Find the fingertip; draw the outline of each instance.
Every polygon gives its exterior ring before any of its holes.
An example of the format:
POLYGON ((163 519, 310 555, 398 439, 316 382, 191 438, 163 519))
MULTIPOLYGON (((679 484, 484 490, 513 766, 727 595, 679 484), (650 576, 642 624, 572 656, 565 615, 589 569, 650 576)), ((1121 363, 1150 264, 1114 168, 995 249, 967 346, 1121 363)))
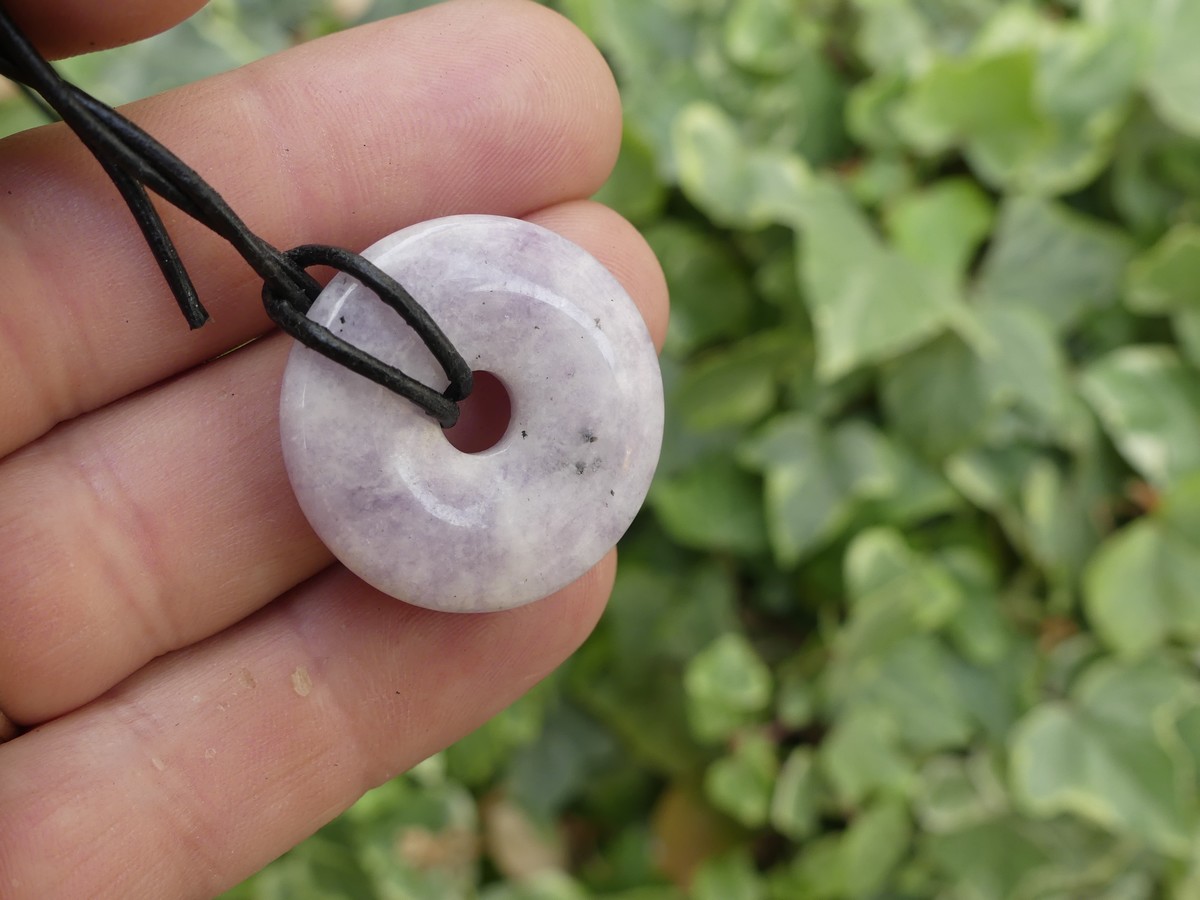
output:
POLYGON ((583 200, 559 204, 539 210, 526 218, 567 238, 590 252, 613 274, 630 295, 642 314, 655 347, 661 350, 669 321, 669 296, 666 280, 659 261, 645 239, 635 227, 614 210, 593 201, 583 200))
POLYGON ((5 8, 21 28, 48 58, 60 58, 80 53, 96 51, 136 41, 164 31, 191 16, 205 4, 206 0, 126 0, 114 3, 97 3, 92 0, 23 0, 5 3, 5 8))
MULTIPOLYGON (((522 88, 510 91, 499 113, 515 122, 530 122, 552 110, 554 140, 544 140, 537 148, 523 147, 520 159, 505 156, 513 145, 500 139, 493 120, 487 132, 471 131, 462 137, 471 144, 492 148, 486 168, 492 179, 491 188, 496 195, 529 194, 525 182, 530 169, 571 174, 558 184, 548 182, 544 187, 562 196, 590 196, 607 180, 619 155, 622 129, 621 99, 614 74, 600 51, 572 20, 532 0, 449 0, 395 19, 398 32, 424 16, 437 21, 447 39, 422 51, 440 59, 442 70, 453 71, 460 89, 479 84, 477 94, 494 105, 487 87, 496 81, 498 67, 507 79, 519 78, 522 88), (487 50, 465 59, 460 48, 465 40, 487 50)), ((441 204, 446 209, 469 209, 451 187, 441 204)), ((487 115, 474 118, 476 126, 488 121, 487 115)), ((522 213, 538 208, 528 205, 522 213)))

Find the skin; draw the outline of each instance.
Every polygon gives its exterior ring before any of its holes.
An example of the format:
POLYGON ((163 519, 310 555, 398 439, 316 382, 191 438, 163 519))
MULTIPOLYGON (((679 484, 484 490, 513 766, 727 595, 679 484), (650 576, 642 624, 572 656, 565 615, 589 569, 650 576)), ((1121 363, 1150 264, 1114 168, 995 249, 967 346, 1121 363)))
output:
MULTIPOLYGON (((0 711, 0 870, 3 897, 208 897, 239 882, 344 810, 362 794, 482 724, 555 668, 591 632, 612 586, 614 554, 560 593, 526 608, 488 615, 456 616, 409 607, 373 591, 337 565, 311 532, 291 495, 278 449, 276 404, 289 339, 270 331, 252 274, 222 242, 177 215, 166 215, 214 321, 189 333, 117 193, 71 135, 55 125, 0 142, 0 257, 6 274, 0 331, 0 711)), ((608 176, 620 139, 619 100, 610 74, 595 49, 565 19, 524 0, 457 0, 316 42, 230 74, 137 104, 126 112, 199 170, 263 237, 284 248, 315 240, 357 249, 411 222, 466 211, 527 217, 583 245, 611 269, 638 303, 657 342, 666 330, 666 290, 660 269, 640 236, 616 214, 586 200, 608 176)), ((194 11, 196 0, 5 0, 49 53, 61 54, 145 37, 194 11)))

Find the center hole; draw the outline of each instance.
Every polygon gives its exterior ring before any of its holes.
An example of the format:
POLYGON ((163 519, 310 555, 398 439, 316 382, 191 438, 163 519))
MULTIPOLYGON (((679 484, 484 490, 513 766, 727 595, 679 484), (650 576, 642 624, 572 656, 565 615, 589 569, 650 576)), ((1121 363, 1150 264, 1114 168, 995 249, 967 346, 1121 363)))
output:
POLYGON ((443 431, 449 443, 461 452, 471 454, 482 452, 496 446, 507 431, 511 418, 511 401, 508 393, 502 382, 492 373, 485 371, 474 371, 473 376, 473 391, 467 399, 459 403, 460 416, 456 425, 443 431))

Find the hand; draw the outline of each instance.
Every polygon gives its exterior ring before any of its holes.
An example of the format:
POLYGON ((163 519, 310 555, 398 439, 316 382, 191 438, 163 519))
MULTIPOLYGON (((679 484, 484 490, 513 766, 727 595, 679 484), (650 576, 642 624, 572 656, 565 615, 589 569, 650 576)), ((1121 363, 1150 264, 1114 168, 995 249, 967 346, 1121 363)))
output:
MULTIPOLYGON (((510 612, 468 616, 432 613, 383 597, 340 568, 310 530, 292 497, 280 458, 276 416, 280 375, 291 341, 269 330, 254 276, 227 246, 178 214, 166 218, 214 321, 190 334, 115 189, 70 133, 56 125, 0 143, 0 256, 5 274, 0 315, 0 703, 11 739, 0 745, 0 894, 6 898, 209 896, 235 884, 330 820, 361 795, 481 724, 557 666, 589 634, 611 589, 614 555, 553 598, 510 612)), ((588 248, 624 282, 659 340, 665 328, 665 286, 652 255, 629 224, 586 199, 606 178, 620 139, 616 88, 598 53, 563 19, 525 0, 461 0, 309 44, 228 75, 137 104, 129 114, 204 175, 259 234, 281 248, 321 241, 357 250, 405 224, 461 211, 529 217, 588 248)), ((196 0, 94 4, 83 0, 4 0, 49 53, 137 39, 193 10, 196 0)))

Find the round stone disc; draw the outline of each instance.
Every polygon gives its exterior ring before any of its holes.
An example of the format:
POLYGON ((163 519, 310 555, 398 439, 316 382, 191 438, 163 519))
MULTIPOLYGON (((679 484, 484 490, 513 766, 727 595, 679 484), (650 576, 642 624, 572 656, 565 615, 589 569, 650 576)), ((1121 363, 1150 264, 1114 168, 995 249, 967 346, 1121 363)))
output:
MULTIPOLYGON (((303 511, 321 539, 348 568, 383 592, 410 603, 446 611, 490 611, 510 608, 544 597, 582 575, 602 558, 629 526, 645 498, 658 460, 663 430, 663 395, 657 359, 641 315, 615 278, 586 251, 541 226, 502 217, 471 215, 429 221, 395 232, 362 254, 400 282, 428 311, 475 371, 492 373, 511 397, 511 419, 502 439, 488 450, 469 455, 452 446, 435 420, 413 404, 297 343, 286 366, 281 397, 281 440, 289 477, 303 511)), ((315 302, 308 315, 344 339, 439 391, 448 380, 419 338, 367 288, 345 275, 337 275, 315 302)))

